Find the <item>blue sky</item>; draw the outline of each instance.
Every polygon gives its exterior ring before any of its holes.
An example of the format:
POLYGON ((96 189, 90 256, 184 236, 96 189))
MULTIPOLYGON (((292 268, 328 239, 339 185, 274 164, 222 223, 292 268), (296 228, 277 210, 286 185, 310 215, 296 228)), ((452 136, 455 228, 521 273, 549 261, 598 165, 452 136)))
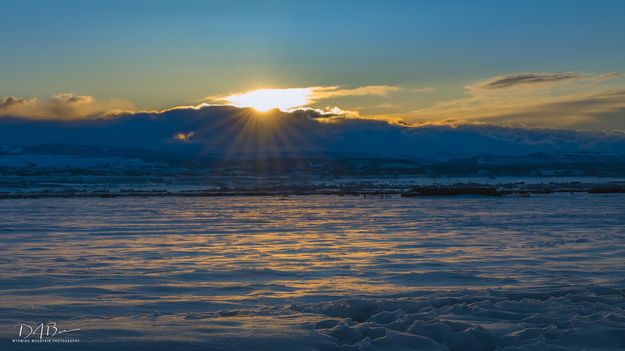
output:
MULTIPOLYGON (((137 109, 157 109, 198 103, 203 98, 237 93, 259 88, 337 87, 349 89, 370 86, 400 87, 391 94, 329 97, 311 107, 337 106, 368 116, 398 116, 409 121, 423 121, 422 114, 433 120, 456 119, 489 119, 477 112, 456 116, 445 110, 438 116, 430 110, 446 102, 467 99, 467 86, 499 76, 523 73, 574 73, 584 75, 586 83, 595 76, 624 71, 625 2, 618 1, 316 1, 37 1, 1 1, 0 36, 5 48, 0 56, 0 98, 11 96, 42 101, 55 94, 69 93, 94 97, 101 101, 124 100, 137 109)), ((547 93, 560 99, 592 91, 612 91, 621 87, 621 78, 598 85, 584 84, 563 94, 555 86, 547 93)))

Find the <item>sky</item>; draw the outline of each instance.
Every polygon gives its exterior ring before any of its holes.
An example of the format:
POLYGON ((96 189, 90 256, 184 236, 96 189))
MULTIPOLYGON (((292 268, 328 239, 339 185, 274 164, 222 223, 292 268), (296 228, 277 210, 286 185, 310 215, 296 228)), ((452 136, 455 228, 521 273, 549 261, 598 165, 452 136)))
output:
POLYGON ((477 123, 544 128, 625 130, 625 2, 621 1, 364 1, 202 1, 30 0, 14 1, 0 0, 0 38, 4 48, 0 57, 0 115, 30 118, 75 119, 137 111, 160 111, 178 106, 195 106, 201 104, 228 104, 243 107, 292 109, 313 108, 359 118, 401 120, 408 123, 477 123), (244 95, 257 89, 264 89, 262 94, 244 95))

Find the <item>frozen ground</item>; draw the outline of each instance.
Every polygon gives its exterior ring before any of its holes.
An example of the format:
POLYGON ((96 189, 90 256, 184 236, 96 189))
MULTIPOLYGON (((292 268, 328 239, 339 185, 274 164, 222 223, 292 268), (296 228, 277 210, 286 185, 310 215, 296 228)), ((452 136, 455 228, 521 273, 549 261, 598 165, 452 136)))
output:
POLYGON ((488 198, 477 197, 364 199, 356 197, 315 196, 302 197, 21 199, 0 201, 0 349, 17 350, 128 350, 489 350, 617 350, 625 348, 625 195, 556 194, 547 196, 488 198), (19 323, 56 322, 60 329, 82 329, 65 335, 80 340, 79 344, 13 344, 19 323))
POLYGON ((361 177, 321 177, 317 175, 303 173, 298 175, 266 176, 240 176, 236 177, 220 175, 184 176, 185 175, 153 176, 104 175, 70 175, 66 174, 52 175, 47 174, 35 176, 11 175, 0 175, 0 193, 56 192, 71 191, 81 192, 98 191, 116 192, 132 190, 145 191, 168 191, 172 192, 210 190, 225 188, 241 190, 250 189, 259 189, 275 187, 291 189, 299 188, 309 188, 313 190, 346 188, 359 189, 407 190, 417 186, 450 185, 475 183, 495 186, 515 184, 554 186, 591 186, 613 184, 625 184, 625 178, 619 177, 562 176, 558 177, 515 177, 511 176, 489 177, 411 177, 407 176, 397 177, 381 177, 377 176, 361 177))

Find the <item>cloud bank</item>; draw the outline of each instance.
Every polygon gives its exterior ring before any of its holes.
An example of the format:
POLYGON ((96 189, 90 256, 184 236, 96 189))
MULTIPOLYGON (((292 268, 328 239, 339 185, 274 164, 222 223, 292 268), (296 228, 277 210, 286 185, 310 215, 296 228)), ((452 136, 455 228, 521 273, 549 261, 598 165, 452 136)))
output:
POLYGON ((81 145, 149 149, 183 153, 184 155, 217 154, 228 157, 242 154, 279 153, 294 154, 305 153, 312 154, 342 153, 376 155, 388 157, 423 158, 441 158, 484 154, 519 155, 540 152, 598 152, 625 153, 625 133, 580 132, 560 130, 511 128, 480 124, 440 125, 426 124, 419 126, 335 115, 307 109, 284 112, 276 110, 261 112, 247 108, 205 105, 201 107, 172 109, 163 112, 124 114, 105 119, 73 120, 29 120, 18 118, 0 118, 0 144, 22 146, 48 144, 81 145))

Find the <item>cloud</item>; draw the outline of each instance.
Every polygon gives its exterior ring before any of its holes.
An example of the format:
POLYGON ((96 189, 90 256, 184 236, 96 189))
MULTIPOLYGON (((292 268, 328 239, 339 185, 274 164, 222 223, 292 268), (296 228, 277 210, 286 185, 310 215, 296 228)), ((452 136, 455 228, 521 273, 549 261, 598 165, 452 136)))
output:
POLYGON ((485 81, 474 84, 469 88, 474 89, 502 89, 520 85, 553 83, 558 82, 574 80, 581 78, 580 74, 572 73, 519 73, 517 74, 501 75, 493 77, 485 81))
POLYGON ((51 96, 48 100, 40 101, 35 98, 25 99, 10 96, 0 100, 0 116, 5 116, 20 117, 32 119, 78 119, 94 117, 104 117, 130 111, 134 111, 135 107, 128 101, 117 99, 112 99, 105 101, 100 101, 91 96, 85 95, 79 95, 71 93, 62 93, 51 96))
POLYGON ((493 123, 509 123, 515 120, 518 124, 531 125, 539 125, 545 123, 547 117, 551 123, 565 127, 587 128, 596 129, 616 129, 625 130, 625 90, 610 90, 562 97, 555 99, 549 100, 522 108, 517 111, 502 112, 488 119, 493 123), (620 116, 620 119, 611 119, 609 124, 605 124, 604 117, 613 117, 620 116))
POLYGON ((533 74, 499 76, 467 86, 465 97, 440 102, 430 107, 416 110, 399 115, 408 120, 420 122, 451 120, 492 123, 508 126, 519 126, 539 128, 573 128, 616 129, 625 130, 625 122, 615 123, 611 126, 603 120, 604 116, 615 122, 615 116, 622 112, 625 107, 625 87, 622 83, 622 74, 612 73, 595 75, 581 74, 557 74, 537 73, 533 74))
MULTIPOLYGON (((321 123, 336 123, 339 118, 384 120, 393 124, 414 123, 422 125, 495 124, 512 127, 625 130, 625 76, 617 71, 600 74, 536 72, 501 75, 485 79, 466 86, 464 96, 416 109, 415 94, 435 92, 434 88, 411 88, 388 85, 372 85, 356 87, 325 86, 279 89, 262 89, 244 93, 219 95, 205 98, 207 102, 196 105, 175 107, 159 111, 140 111, 127 101, 116 99, 102 101, 91 96, 68 93, 55 94, 46 100, 10 96, 0 100, 0 116, 9 116, 29 119, 64 120, 107 118, 125 114, 158 113, 188 109, 202 110, 210 106, 252 107, 260 111, 269 111, 274 108, 297 115, 304 115, 321 123), (357 100, 357 105, 347 100, 332 100, 346 97, 364 97, 357 100)), ((180 130, 168 134, 169 141, 180 130)))
POLYGON ((353 117, 312 109, 302 109, 286 112, 275 110, 261 112, 248 108, 205 105, 201 107, 172 109, 161 112, 147 112, 119 115, 114 118, 78 120, 54 120, 0 119, 0 140, 6 145, 21 146, 45 144, 80 145, 147 149, 181 153, 190 158, 203 154, 236 157, 241 155, 261 153, 312 154, 341 153, 377 155, 395 157, 452 157, 483 154, 520 155, 538 152, 625 152, 625 133, 579 132, 567 130, 512 128, 479 123, 464 123, 451 121, 447 123, 414 125, 353 117))
POLYGON ((302 107, 293 109, 288 112, 310 112, 310 118, 325 118, 332 117, 330 118, 339 117, 343 117, 356 118, 361 117, 358 111, 346 110, 340 108, 336 106, 332 107, 328 107, 324 109, 313 108, 309 107, 302 107))
POLYGON ((93 96, 76 95, 72 93, 63 93, 57 94, 52 96, 51 101, 62 104, 77 104, 92 103, 94 100, 93 96))
MULTIPOLYGON (((385 85, 371 85, 352 88, 345 88, 337 86, 320 86, 297 88, 259 89, 240 93, 216 95, 203 98, 202 101, 218 104, 226 104, 241 107, 254 107, 260 110, 267 110, 273 108, 277 108, 283 111, 287 111, 291 109, 310 106, 323 100, 345 97, 372 96, 387 96, 391 93, 401 91, 400 87, 385 85)), ((414 91, 423 93, 432 91, 432 88, 423 88, 414 91)))
POLYGON ((370 86, 365 86, 353 88, 342 88, 337 86, 323 87, 317 87, 307 88, 311 90, 311 101, 315 102, 326 99, 339 97, 354 96, 386 96, 393 92, 401 91, 400 87, 384 85, 372 85, 370 86))
POLYGON ((22 104, 26 102, 26 100, 21 98, 17 98, 12 96, 11 96, 1 99, 0 100, 0 111, 3 109, 8 108, 12 106, 22 104))
POLYGON ((623 76, 621 73, 617 72, 608 72, 610 73, 600 74, 593 77, 593 78, 598 81, 608 80, 615 79, 623 77, 623 76))

